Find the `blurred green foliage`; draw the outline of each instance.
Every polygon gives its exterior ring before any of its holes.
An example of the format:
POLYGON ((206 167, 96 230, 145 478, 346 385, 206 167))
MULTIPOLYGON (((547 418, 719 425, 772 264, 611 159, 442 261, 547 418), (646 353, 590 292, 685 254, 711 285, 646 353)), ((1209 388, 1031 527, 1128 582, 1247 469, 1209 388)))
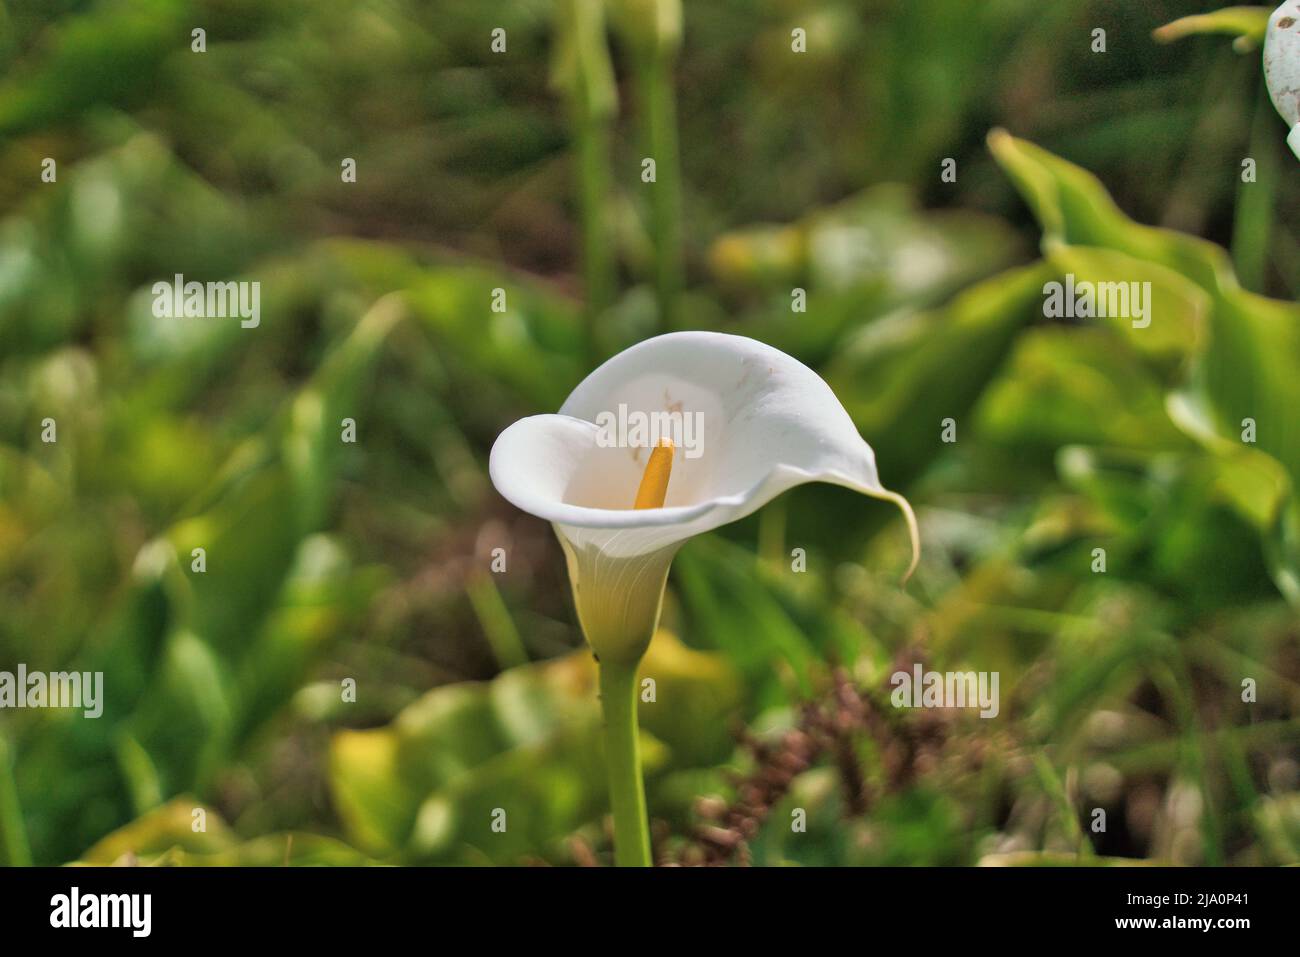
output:
POLYGON ((557 25, 600 14, 600 4, 500 3, 4 0, 0 35, 0 669, 105 671, 104 717, 55 710, 0 713, 0 863, 138 861, 181 864, 568 863, 608 854, 593 668, 573 623, 559 550, 545 525, 511 511, 489 489, 485 455, 498 430, 522 414, 555 410, 596 359, 672 324, 751 334, 821 370, 877 452, 883 479, 919 506, 925 557, 913 584, 897 588, 908 545, 891 511, 834 488, 800 488, 755 517, 689 544, 674 565, 662 629, 645 664, 659 698, 641 708, 658 847, 687 854, 702 820, 699 798, 733 799, 758 760, 734 728, 768 742, 798 727, 839 666, 881 703, 897 661, 1002 673, 998 719, 885 713, 880 729, 795 775, 749 846, 755 863, 882 864, 1172 862, 1279 863, 1300 859, 1300 504, 1300 336, 1297 177, 1250 56, 1210 36, 1157 45, 1151 31, 1201 4, 934 0, 733 0, 685 5, 680 48, 641 42, 637 5, 618 2, 576 48, 557 25), (1045 319, 1043 284, 1064 274, 1152 282, 1156 320, 1145 330, 1123 321, 1045 319), (154 317, 150 285, 174 276, 261 282, 262 325, 154 317), (676 113, 675 211, 639 180, 646 143, 663 142, 666 106, 676 113), (845 762, 864 776, 865 812, 845 796, 845 762), (509 572, 484 576, 493 547, 507 548, 509 572), (1258 160, 1258 182, 1241 183, 1242 156, 1258 160), (792 28, 807 30, 808 53, 790 53, 792 28), (807 313, 791 313, 791 288, 807 289, 807 313), (792 548, 807 550, 808 573, 790 572, 792 548), (1093 28, 1107 30, 1108 53, 1090 51, 1093 28), (793 808, 808 811, 807 833, 789 829, 793 808), (357 182, 340 181, 342 158, 357 160, 357 182), (339 441, 343 418, 356 420, 357 443, 339 441), (1089 830, 1094 807, 1110 815, 1104 834, 1089 830), (495 27, 508 33, 507 53, 490 52, 495 27), (43 158, 57 160, 57 181, 40 181, 43 158))

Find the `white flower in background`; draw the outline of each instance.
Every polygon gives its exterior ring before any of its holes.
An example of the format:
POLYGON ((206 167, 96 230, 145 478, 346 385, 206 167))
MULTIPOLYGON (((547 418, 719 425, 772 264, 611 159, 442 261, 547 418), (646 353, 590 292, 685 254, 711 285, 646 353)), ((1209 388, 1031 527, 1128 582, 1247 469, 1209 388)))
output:
POLYGON ((1286 122, 1290 130, 1287 142, 1300 159, 1300 0, 1286 0, 1269 17, 1263 52, 1263 66, 1267 85, 1273 104, 1286 122))
POLYGON ((602 364, 575 389, 557 414, 532 416, 512 424, 497 439, 490 456, 490 477, 501 494, 520 509, 552 522, 565 552, 581 627, 600 661, 636 665, 656 628, 668 569, 678 548, 691 537, 745 517, 793 486, 819 481, 843 486, 899 505, 908 523, 914 549, 909 576, 919 555, 915 518, 905 498, 881 486, 873 452, 825 381, 801 362, 763 343, 743 337, 705 332, 681 332, 656 337, 631 347, 602 364), (679 413, 703 424, 703 454, 692 459, 678 447, 610 447, 597 426, 622 405, 646 416, 679 413))

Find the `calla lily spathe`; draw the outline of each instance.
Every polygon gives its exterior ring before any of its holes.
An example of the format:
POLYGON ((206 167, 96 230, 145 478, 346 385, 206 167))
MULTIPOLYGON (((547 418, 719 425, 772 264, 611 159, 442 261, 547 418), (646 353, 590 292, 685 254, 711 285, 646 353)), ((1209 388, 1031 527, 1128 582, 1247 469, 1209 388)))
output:
POLYGON ((1273 104, 1286 123, 1290 132, 1287 141, 1296 156, 1300 159, 1300 0, 1285 0, 1270 16, 1266 30, 1263 53, 1263 64, 1266 82, 1273 104))
POLYGON ((640 659, 656 627, 668 570, 677 549, 689 538, 747 516, 788 489, 809 482, 828 482, 895 503, 902 509, 912 537, 914 569, 919 549, 916 522, 906 499, 880 485, 873 452, 825 381, 806 365, 772 347, 749 338, 708 332, 678 332, 646 340, 609 359, 578 385, 557 414, 530 416, 511 425, 498 437, 490 456, 490 477, 500 493, 520 509, 552 522, 565 552, 578 615, 586 637, 599 659, 633 663, 640 659), (697 458, 677 447, 664 507, 638 510, 631 508, 650 450, 602 444, 599 418, 614 414, 622 405, 636 412, 697 414, 703 430, 697 458))

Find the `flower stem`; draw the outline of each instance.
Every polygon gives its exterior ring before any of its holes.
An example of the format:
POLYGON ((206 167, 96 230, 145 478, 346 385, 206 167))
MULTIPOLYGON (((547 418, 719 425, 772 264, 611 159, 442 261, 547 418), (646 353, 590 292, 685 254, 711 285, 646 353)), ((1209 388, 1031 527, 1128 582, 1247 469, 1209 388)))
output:
POLYGON ((649 155, 656 158, 657 181, 653 188, 651 203, 651 215, 655 252, 655 283, 661 332, 677 329, 678 297, 681 286, 680 210, 681 198, 681 183, 676 124, 676 105, 672 74, 672 54, 654 51, 640 69, 639 81, 649 155))
POLYGON ((1255 113, 1251 125, 1249 156, 1256 159, 1255 178, 1248 183, 1243 180, 1238 186, 1234 215, 1231 253, 1239 281, 1245 288, 1258 291, 1264 289, 1274 223, 1274 211, 1278 181, 1275 158, 1270 145, 1276 131, 1276 117, 1265 83, 1261 77, 1256 98, 1255 113))
POLYGON ((608 123, 605 118, 584 117, 577 120, 575 135, 577 147, 579 175, 579 205, 582 239, 581 257, 586 300, 585 315, 588 348, 593 361, 602 358, 599 343, 598 317, 613 301, 616 282, 612 257, 608 219, 610 207, 608 157, 610 147, 608 123))
POLYGON ((577 171, 578 201, 582 235, 582 262, 586 301, 586 335, 589 358, 594 362, 603 357, 599 341, 598 317, 614 301, 617 280, 609 226, 610 188, 610 141, 612 120, 617 110, 618 96, 607 43, 603 0, 560 0, 554 6, 556 21, 552 82, 567 102, 571 122, 577 171))
POLYGON ((604 743, 614 828, 616 866, 651 866, 651 857, 638 737, 636 664, 608 661, 599 665, 600 696, 604 718, 604 743))

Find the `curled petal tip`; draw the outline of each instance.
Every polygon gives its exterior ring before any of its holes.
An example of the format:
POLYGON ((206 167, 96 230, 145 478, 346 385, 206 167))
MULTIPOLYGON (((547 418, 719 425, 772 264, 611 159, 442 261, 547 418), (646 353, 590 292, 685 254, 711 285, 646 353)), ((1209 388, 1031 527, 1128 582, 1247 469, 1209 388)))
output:
POLYGON ((919 564, 920 556, 920 544, 919 527, 912 507, 906 498, 900 494, 886 489, 882 489, 877 493, 871 493, 877 498, 891 502, 900 508, 903 513, 908 529, 912 553, 909 565, 899 584, 905 584, 909 581, 919 564))

